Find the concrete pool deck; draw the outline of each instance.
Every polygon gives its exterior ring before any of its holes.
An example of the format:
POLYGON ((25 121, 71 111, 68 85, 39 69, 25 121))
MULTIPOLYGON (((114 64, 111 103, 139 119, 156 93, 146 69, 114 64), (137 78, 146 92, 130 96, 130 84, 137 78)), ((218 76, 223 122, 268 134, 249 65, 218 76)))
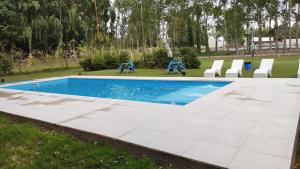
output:
MULTIPOLYGON (((184 106, 140 102, 86 97, 15 90, 0 88, 0 112, 25 117, 60 126, 95 134, 139 146, 153 151, 165 153, 206 165, 210 167, 236 169, 290 169, 293 165, 293 159, 297 137, 300 108, 300 79, 232 79, 218 78, 214 79, 200 78, 180 78, 118 77, 96 77, 88 76, 88 78, 150 79, 181 80, 203 80, 232 81, 234 82, 201 98, 184 106)), ((57 77, 38 81, 59 79, 57 77)), ((71 76, 81 78, 87 78, 84 76, 71 76)))

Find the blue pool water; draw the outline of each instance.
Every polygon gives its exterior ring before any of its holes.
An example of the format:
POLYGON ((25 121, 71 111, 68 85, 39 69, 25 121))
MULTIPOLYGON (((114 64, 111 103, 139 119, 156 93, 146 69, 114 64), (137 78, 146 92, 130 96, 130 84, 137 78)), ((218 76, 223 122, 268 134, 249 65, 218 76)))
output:
POLYGON ((191 81, 177 81, 155 80, 131 80, 109 79, 100 79, 78 78, 66 78, 64 79, 47 81, 38 83, 31 83, 20 85, 9 86, 4 88, 20 90, 41 92, 74 95, 104 98, 118 99, 148 102, 168 104, 185 105, 214 91, 230 83, 231 82, 213 82, 191 81))

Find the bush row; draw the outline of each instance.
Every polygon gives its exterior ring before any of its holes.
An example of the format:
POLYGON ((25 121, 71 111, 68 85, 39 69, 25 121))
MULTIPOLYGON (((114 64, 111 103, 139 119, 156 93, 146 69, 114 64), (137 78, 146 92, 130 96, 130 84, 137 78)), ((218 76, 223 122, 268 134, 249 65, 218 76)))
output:
POLYGON ((92 57, 85 58, 84 60, 80 61, 80 65, 82 66, 85 71, 91 71, 107 69, 114 69, 118 67, 121 63, 128 62, 129 58, 129 56, 127 52, 122 52, 116 57, 111 54, 107 52, 103 52, 105 53, 98 53, 96 54, 92 57))
POLYGON ((181 48, 174 52, 173 57, 174 58, 169 58, 167 52, 168 51, 164 49, 160 49, 156 51, 155 51, 151 54, 146 54, 144 58, 144 60, 142 66, 148 68, 165 68, 167 67, 169 62, 174 59, 181 60, 184 64, 186 68, 190 69, 199 68, 199 67, 201 63, 197 57, 196 51, 194 49, 190 48, 181 48))
MULTIPOLYGON (((186 68, 191 69, 195 68, 199 68, 200 64, 201 64, 198 58, 195 50, 191 48, 181 48, 174 52, 174 58, 169 58, 167 52, 167 50, 163 49, 156 50, 151 53, 145 54, 144 54, 142 58, 134 60, 135 65, 139 68, 165 68, 167 67, 169 62, 173 59, 181 60, 184 64, 186 68)), ((99 53, 95 54, 93 57, 89 57, 81 61, 80 64, 86 72, 87 71, 91 71, 107 69, 115 69, 122 63, 128 62, 130 58, 127 52, 122 52, 116 56, 111 54, 107 52, 105 52, 101 54, 99 53)))
POLYGON ((11 72, 13 68, 13 65, 11 61, 8 57, 9 56, 7 56, 2 53, 0 53, 0 74, 7 74, 11 72))

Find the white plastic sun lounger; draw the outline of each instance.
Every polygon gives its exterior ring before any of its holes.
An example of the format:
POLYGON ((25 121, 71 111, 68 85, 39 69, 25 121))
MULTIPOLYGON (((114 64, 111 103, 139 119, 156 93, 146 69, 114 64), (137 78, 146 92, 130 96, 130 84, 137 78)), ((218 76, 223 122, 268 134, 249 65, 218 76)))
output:
POLYGON ((212 69, 209 69, 205 70, 204 75, 204 77, 215 77, 216 75, 220 76, 221 74, 222 67, 224 62, 224 60, 215 60, 211 68, 212 69))
POLYGON ((274 59, 262 59, 260 66, 260 68, 255 70, 254 74, 254 78, 267 78, 272 76, 272 69, 274 61, 274 59))
POLYGON ((230 78, 237 78, 242 76, 242 70, 244 62, 244 60, 233 60, 231 68, 226 71, 225 77, 230 78))
POLYGON ((298 74, 298 78, 300 78, 300 58, 299 60, 299 65, 298 74))

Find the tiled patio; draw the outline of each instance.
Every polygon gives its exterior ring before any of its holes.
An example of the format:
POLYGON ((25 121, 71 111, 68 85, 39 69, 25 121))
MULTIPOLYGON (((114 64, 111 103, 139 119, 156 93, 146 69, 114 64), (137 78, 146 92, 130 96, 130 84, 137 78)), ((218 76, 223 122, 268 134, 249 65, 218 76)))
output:
MULTIPOLYGON (((189 104, 182 106, 107 99, 93 98, 86 97, 12 90, 0 88, 0 111, 34 119, 61 126, 88 132, 135 144, 155 151, 162 152, 190 159, 199 162, 232 169, 291 169, 300 111, 300 79, 230 79, 234 82, 227 86, 189 104)), ((160 78, 158 79, 187 80, 212 80, 203 78, 160 78)), ((88 77, 92 78, 127 78, 125 77, 88 77)), ((134 79, 154 79, 141 77, 134 79)), ((217 80, 223 81, 228 79, 218 78, 217 80)))

